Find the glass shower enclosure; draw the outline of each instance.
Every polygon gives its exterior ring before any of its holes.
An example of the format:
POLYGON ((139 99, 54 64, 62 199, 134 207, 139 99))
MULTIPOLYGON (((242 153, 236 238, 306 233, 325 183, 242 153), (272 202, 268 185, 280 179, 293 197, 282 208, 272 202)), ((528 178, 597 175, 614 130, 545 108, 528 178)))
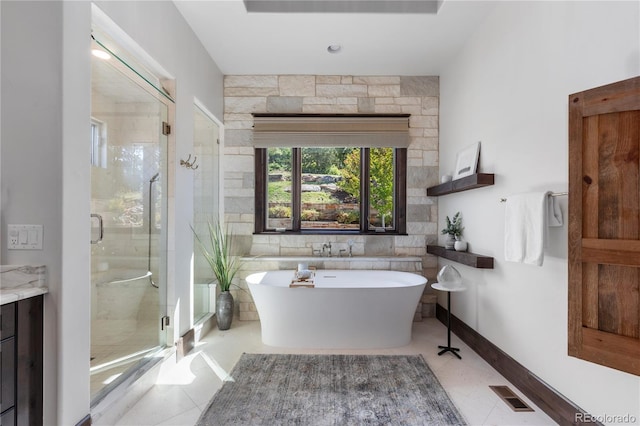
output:
POLYGON ((171 100, 148 75, 137 71, 136 66, 123 59, 99 41, 94 40, 92 61, 91 150, 91 275, 91 395, 94 402, 100 399, 141 365, 167 344, 162 320, 166 313, 167 193, 167 143, 166 128, 171 100))
MULTIPOLYGON (((209 114, 196 105, 194 109, 194 153, 199 165, 194 171, 194 208, 193 229, 201 239, 206 241, 208 237, 208 222, 217 218, 219 191, 218 167, 219 159, 219 127, 209 114)), ((194 250, 193 315, 194 324, 204 320, 215 308, 216 287, 211 269, 199 247, 195 243, 194 250)))

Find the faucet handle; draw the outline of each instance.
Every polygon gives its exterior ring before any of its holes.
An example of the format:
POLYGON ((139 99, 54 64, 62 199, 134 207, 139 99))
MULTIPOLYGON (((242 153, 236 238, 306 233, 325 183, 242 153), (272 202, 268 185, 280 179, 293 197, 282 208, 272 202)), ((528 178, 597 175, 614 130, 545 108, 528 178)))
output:
POLYGON ((331 257, 332 255, 331 250, 332 246, 330 241, 326 243, 323 243, 322 248, 322 253, 324 257, 325 249, 328 249, 328 257, 331 257))

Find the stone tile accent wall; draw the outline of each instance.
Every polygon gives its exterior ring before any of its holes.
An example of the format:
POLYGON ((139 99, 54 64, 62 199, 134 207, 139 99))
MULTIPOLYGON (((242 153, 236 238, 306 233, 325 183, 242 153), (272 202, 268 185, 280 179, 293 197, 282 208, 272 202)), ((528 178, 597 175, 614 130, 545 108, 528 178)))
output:
POLYGON ((433 280, 437 272, 437 258, 426 254, 426 244, 437 241, 437 201, 426 196, 426 188, 439 183, 438 165, 439 78, 435 76, 348 76, 326 75, 228 75, 224 81, 224 121, 225 125, 224 146, 224 206, 225 220, 239 237, 244 254, 266 256, 310 256, 326 242, 331 241, 335 252, 347 248, 347 240, 354 240, 353 255, 358 256, 416 256, 422 258, 423 275, 433 280), (251 113, 410 113, 410 145, 408 149, 407 186, 407 235, 400 236, 384 235, 350 236, 324 235, 254 235, 254 174, 253 119, 251 113))

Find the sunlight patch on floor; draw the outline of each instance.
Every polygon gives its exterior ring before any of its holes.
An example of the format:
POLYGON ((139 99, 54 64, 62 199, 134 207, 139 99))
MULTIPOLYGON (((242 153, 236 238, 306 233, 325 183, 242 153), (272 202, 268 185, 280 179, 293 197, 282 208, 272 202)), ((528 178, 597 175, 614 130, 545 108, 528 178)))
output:
POLYGON ((141 351, 135 352, 102 364, 100 364, 90 368, 90 374, 95 374, 118 366, 124 364, 130 363, 143 358, 153 350, 146 349, 141 351))
POLYGON ((219 365, 214 359, 204 352, 199 352, 204 360, 210 367, 215 374, 223 381, 228 381, 233 382, 235 381, 232 376, 219 365))

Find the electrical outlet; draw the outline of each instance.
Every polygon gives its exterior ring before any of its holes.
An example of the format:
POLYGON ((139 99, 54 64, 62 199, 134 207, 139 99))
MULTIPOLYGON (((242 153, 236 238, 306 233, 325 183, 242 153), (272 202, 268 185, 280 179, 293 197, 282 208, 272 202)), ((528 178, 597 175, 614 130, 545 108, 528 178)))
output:
POLYGON ((9 225, 9 230, 8 234, 9 234, 8 248, 13 248, 17 246, 18 244, 19 231, 16 229, 11 229, 11 225, 9 225))
POLYGON ((10 225, 8 227, 8 235, 7 248, 10 250, 42 250, 43 246, 43 225, 10 225))

